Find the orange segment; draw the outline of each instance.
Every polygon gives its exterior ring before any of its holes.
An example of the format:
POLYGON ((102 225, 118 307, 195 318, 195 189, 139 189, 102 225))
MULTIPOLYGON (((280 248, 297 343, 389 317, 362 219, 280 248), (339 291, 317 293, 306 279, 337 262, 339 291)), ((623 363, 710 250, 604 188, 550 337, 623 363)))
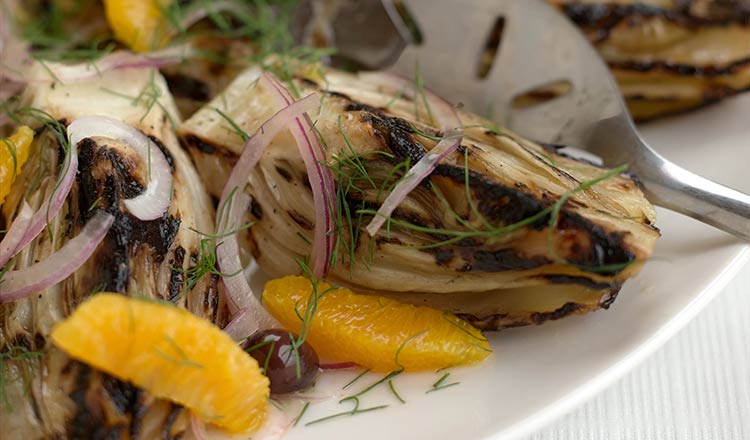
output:
POLYGON ((170 23, 164 13, 170 4, 171 0, 142 0, 138 1, 120 0, 104 0, 106 18, 116 38, 135 52, 145 52, 162 47, 167 43, 172 32, 170 23))
POLYGON ((69 355, 123 380, 129 381, 158 397, 172 400, 190 409, 202 419, 232 432, 250 432, 258 429, 266 418, 269 381, 262 373, 256 361, 239 347, 227 334, 211 323, 184 310, 167 304, 129 298, 119 294, 101 293, 84 302, 69 318, 53 327, 52 341, 69 355))
POLYGON ((21 167, 27 160, 31 143, 34 137, 34 132, 27 126, 22 126, 17 129, 15 133, 8 138, 4 138, 0 139, 0 204, 2 204, 9 193, 17 175, 21 171, 21 167))
MULTIPOLYGON (((357 294, 345 288, 333 288, 325 282, 320 282, 317 289, 317 306, 310 325, 307 340, 322 357, 341 362, 355 362, 363 367, 382 372, 397 370, 403 368, 407 371, 429 370, 479 362, 492 353, 488 343, 481 332, 456 316, 432 308, 407 304, 388 298, 357 294)), ((311 298, 312 284, 309 279, 301 276, 289 276, 267 282, 263 294, 263 303, 272 315, 293 332, 300 333, 302 321, 297 313, 304 317, 307 304, 316 302, 311 298)))

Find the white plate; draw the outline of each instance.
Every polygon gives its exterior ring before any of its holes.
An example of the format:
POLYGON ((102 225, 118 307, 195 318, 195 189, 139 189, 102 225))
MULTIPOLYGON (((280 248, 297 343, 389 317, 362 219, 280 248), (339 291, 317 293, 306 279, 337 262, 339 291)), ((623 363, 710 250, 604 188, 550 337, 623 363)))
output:
MULTIPOLYGON (((360 408, 388 404, 388 408, 354 416, 347 416, 307 426, 307 422, 352 408, 351 402, 337 403, 341 397, 357 391, 383 376, 367 375, 345 391, 341 389, 357 372, 326 373, 313 393, 329 399, 311 405, 298 424, 287 433, 285 440, 334 439, 378 440, 383 439, 512 439, 536 430, 598 392, 636 365, 673 335, 714 297, 750 256, 750 247, 725 234, 692 220, 660 209, 657 223, 663 233, 654 253, 657 258, 647 263, 640 275, 626 283, 612 309, 578 317, 572 317, 535 327, 518 328, 488 335, 496 353, 479 367, 452 370, 449 382, 460 381, 458 385, 431 393, 425 393, 442 373, 404 374, 394 379, 394 386, 407 403, 401 404, 385 385, 365 394, 360 408)), ((651 144, 670 159, 705 176, 750 193, 750 120, 750 94, 683 116, 642 126, 643 133, 651 144)))

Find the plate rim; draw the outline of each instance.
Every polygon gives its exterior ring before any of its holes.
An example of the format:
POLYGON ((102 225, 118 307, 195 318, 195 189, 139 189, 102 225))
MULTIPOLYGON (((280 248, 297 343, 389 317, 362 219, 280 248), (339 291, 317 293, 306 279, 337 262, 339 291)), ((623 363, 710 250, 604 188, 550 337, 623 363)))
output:
POLYGON ((607 368, 572 391, 519 421, 496 432, 483 437, 477 440, 514 440, 535 433, 583 404, 602 392, 643 362, 673 337, 698 315, 707 305, 711 303, 750 261, 750 244, 745 244, 702 290, 699 294, 682 309, 668 320, 644 342, 607 368))

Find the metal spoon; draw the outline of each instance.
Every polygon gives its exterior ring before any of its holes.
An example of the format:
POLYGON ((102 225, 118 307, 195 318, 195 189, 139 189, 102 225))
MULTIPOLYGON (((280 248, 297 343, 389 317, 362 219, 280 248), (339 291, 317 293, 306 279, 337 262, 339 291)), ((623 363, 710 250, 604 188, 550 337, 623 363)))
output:
POLYGON ((730 233, 743 240, 750 241, 750 196, 697 175, 670 162, 651 148, 638 134, 615 82, 606 65, 582 34, 561 14, 545 2, 538 0, 476 0, 469 2, 450 0, 412 0, 405 2, 390 0, 360 0, 342 11, 334 25, 343 28, 337 45, 343 53, 369 67, 380 67, 394 59, 388 69, 412 78, 417 65, 425 83, 450 101, 462 103, 471 110, 488 115, 502 115, 500 121, 514 130, 540 142, 568 145, 590 152, 601 158, 604 165, 617 166, 626 163, 643 185, 645 195, 652 203, 686 215, 730 233), (550 84, 567 85, 567 92, 552 100, 538 105, 522 108, 512 105, 515 98, 550 84), (492 32, 503 34, 495 54, 486 48, 492 32), (483 55, 489 69, 484 76, 478 63, 483 55), (383 26, 384 16, 390 17, 391 23, 383 26), (399 55, 405 40, 408 44, 399 55), (416 27, 421 35, 414 37, 416 27), (360 38, 369 44, 358 44, 360 38), (381 46, 372 43, 381 40, 381 46))

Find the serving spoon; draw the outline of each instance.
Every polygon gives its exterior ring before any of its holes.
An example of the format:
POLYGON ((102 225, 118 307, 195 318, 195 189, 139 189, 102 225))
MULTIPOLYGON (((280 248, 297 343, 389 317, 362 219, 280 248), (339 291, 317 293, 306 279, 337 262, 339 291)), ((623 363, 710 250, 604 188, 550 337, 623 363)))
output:
POLYGON ((637 176, 648 199, 652 203, 688 216, 727 232, 745 241, 750 241, 750 196, 695 174, 669 161, 650 147, 640 136, 608 67, 578 29, 553 7, 541 0, 476 0, 469 2, 450 0, 360 0, 344 6, 333 20, 334 35, 343 36, 334 42, 340 54, 368 68, 383 68, 408 77, 421 75, 423 82, 451 102, 460 102, 469 109, 490 117, 518 132, 539 142, 572 146, 593 154, 606 166, 628 165, 628 170, 637 176), (523 97, 554 98, 530 105, 520 105, 523 97))

